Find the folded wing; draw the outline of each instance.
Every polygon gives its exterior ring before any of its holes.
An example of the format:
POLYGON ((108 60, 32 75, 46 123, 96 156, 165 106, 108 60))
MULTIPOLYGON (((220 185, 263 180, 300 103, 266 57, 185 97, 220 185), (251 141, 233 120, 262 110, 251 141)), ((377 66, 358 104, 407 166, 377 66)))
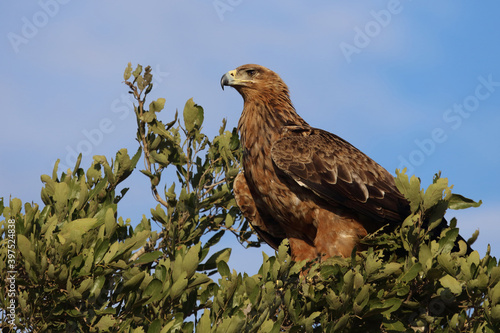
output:
POLYGON ((336 205, 340 205, 353 210, 357 213, 371 218, 375 223, 374 227, 393 222, 401 222, 409 213, 408 202, 396 188, 393 176, 382 167, 346 141, 331 133, 318 129, 299 126, 285 126, 282 130, 282 137, 272 145, 272 158, 277 167, 283 171, 300 185, 310 190, 323 199, 336 205))

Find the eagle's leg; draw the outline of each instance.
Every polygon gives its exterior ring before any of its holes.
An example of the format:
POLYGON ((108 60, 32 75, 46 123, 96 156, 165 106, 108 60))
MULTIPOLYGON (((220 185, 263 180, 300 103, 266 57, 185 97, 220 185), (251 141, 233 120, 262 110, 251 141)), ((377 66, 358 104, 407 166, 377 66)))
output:
POLYGON ((310 243, 298 238, 290 237, 289 239, 292 259, 295 261, 308 260, 312 260, 318 258, 318 252, 316 248, 310 243))
POLYGON ((340 215, 332 211, 323 211, 318 221, 316 237, 314 243, 316 247, 316 251, 321 254, 325 254, 328 257, 336 256, 349 257, 361 238, 367 235, 367 232, 363 225, 355 219, 345 215, 339 211, 340 215))

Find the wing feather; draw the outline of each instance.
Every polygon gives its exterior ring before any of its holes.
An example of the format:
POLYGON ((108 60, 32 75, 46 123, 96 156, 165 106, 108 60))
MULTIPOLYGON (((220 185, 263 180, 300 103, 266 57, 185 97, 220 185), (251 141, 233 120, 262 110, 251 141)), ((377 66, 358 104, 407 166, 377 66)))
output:
POLYGON ((409 214, 408 202, 396 188, 393 176, 382 167, 346 141, 331 133, 319 129, 294 127, 292 128, 284 128, 280 139, 274 142, 271 150, 272 158, 277 167, 283 171, 300 185, 309 189, 324 200, 350 208, 379 222, 399 222, 409 214))
POLYGON ((235 179, 233 186, 236 201, 245 218, 248 219, 253 228, 261 238, 273 248, 277 250, 281 242, 286 236, 285 232, 279 228, 279 224, 275 222, 273 218, 268 214, 262 216, 257 207, 250 189, 249 188, 243 172, 240 172, 235 179))

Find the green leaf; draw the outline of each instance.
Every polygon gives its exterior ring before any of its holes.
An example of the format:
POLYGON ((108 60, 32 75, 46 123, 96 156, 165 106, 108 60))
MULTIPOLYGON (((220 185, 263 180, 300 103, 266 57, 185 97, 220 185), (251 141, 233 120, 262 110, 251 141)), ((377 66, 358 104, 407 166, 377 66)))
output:
POLYGON ((132 73, 132 74, 134 77, 134 78, 138 79, 137 78, 140 74, 142 71, 142 65, 138 64, 136 68, 132 73))
MULTIPOLYGON (((497 283, 500 282, 500 267, 498 266, 496 266, 492 268, 490 272, 490 282, 492 285, 497 283)), ((500 297, 500 294, 499 295, 500 297)))
POLYGON ((204 113, 202 107, 194 103, 193 97, 186 102, 183 113, 183 115, 186 131, 190 132, 197 128, 197 129, 201 128, 204 118, 204 113))
POLYGON ((97 264, 100 262, 108 251, 109 247, 109 239, 101 239, 103 240, 98 240, 96 244, 98 244, 96 247, 96 249, 94 255, 94 263, 97 264))
POLYGON ((315 319, 321 315, 321 312, 319 311, 315 311, 317 312, 314 312, 310 315, 304 320, 304 325, 306 328, 306 331, 309 331, 307 328, 311 328, 310 329, 310 332, 312 332, 312 328, 314 323, 315 323, 315 319))
POLYGON ((482 203, 482 201, 476 202, 471 199, 470 199, 458 194, 452 194, 448 204, 448 207, 455 210, 464 209, 472 207, 479 207, 482 203))
POLYGON ((132 66, 130 62, 129 62, 125 70, 124 75, 124 80, 127 81, 131 76, 132 70, 132 66))
POLYGON ((137 151, 132 158, 131 160, 130 158, 129 171, 132 172, 140 158, 142 153, 142 147, 139 147, 137 151))
POLYGON ((475 230, 473 234, 467 241, 467 243, 469 246, 473 244, 477 239, 479 235, 479 230, 477 230, 479 229, 475 230))
POLYGON ((145 111, 147 112, 142 112, 144 113, 140 116, 140 120, 146 122, 146 123, 150 123, 153 122, 156 118, 156 114, 154 112, 150 111, 145 111))
POLYGON ((109 331, 110 328, 115 324, 116 320, 110 315, 108 315, 101 317, 101 318, 95 326, 95 327, 99 329, 99 331, 106 332, 104 331, 109 331))
POLYGON ((443 253, 439 255, 438 254, 437 260, 439 264, 443 267, 445 272, 451 275, 455 275, 456 273, 455 262, 453 261, 450 253, 443 253))
MULTIPOLYGON (((158 153, 154 151, 151 151, 150 154, 151 157, 154 161, 155 162, 160 164, 161 166, 166 167, 170 164, 170 161, 167 155, 162 153, 158 153)), ((154 176, 153 179, 155 178, 154 176)))
POLYGON ((358 272, 356 272, 354 276, 353 284, 353 288, 356 289, 358 289, 369 285, 366 285, 362 274, 358 272))
POLYGON ((15 215, 19 214, 22 208, 22 202, 21 200, 17 198, 14 198, 10 200, 10 209, 11 213, 10 217, 14 218, 15 216, 15 215))
POLYGON ((67 208, 70 190, 69 189, 68 184, 64 183, 56 183, 55 186, 55 190, 53 198, 54 198, 55 204, 55 209, 57 214, 64 214, 66 208, 67 208))
POLYGON ((384 278, 389 276, 397 272, 399 273, 401 270, 402 265, 398 263, 394 262, 392 262, 387 264, 386 264, 381 271, 380 275, 377 274, 377 277, 380 278, 384 278))
POLYGON ((224 277, 224 276, 228 276, 230 275, 230 271, 229 267, 226 262, 221 260, 217 264, 217 269, 220 275, 224 277))
POLYGON ((139 75, 136 77, 136 81, 137 87, 141 92, 146 88, 147 84, 146 80, 143 79, 145 78, 141 75, 139 75))
POLYGON ((188 288, 196 287, 201 285, 206 284, 213 281, 206 275, 204 274, 196 274, 193 276, 194 278, 195 279, 191 278, 189 281, 188 288))
POLYGON ((418 274, 422 269, 422 266, 420 262, 416 262, 418 263, 413 264, 411 268, 406 271, 400 278, 400 280, 404 282, 408 282, 414 279, 415 279, 418 274))
POLYGON ((455 229, 449 229, 446 233, 444 237, 442 237, 439 241, 439 246, 440 250, 444 253, 449 252, 454 248, 455 244, 457 238, 459 233, 459 229, 457 228, 453 228, 455 229))
POLYGON ((220 261, 228 261, 231 253, 231 249, 230 248, 226 248, 219 251, 218 251, 212 255, 210 257, 205 263, 199 265, 198 268, 199 271, 216 269, 217 265, 220 261))
POLYGON ((459 324, 459 314, 457 313, 456 312, 450 320, 449 323, 449 327, 452 328, 456 328, 459 324))
POLYGON ((407 331, 405 325, 400 321, 393 321, 391 322, 385 322, 384 321, 383 326, 386 330, 384 331, 393 332, 405 332, 407 331))
POLYGON ((356 314, 359 314, 360 312, 368 302, 369 301, 370 291, 370 286, 369 284, 365 284, 361 289, 359 293, 356 297, 354 301, 354 305, 360 305, 360 306, 357 310, 355 309, 356 314))
POLYGON ((79 169, 81 163, 82 157, 82 153, 80 153, 77 158, 77 160, 75 164, 75 166, 73 170, 73 174, 77 174, 77 170, 79 169))
POLYGON ((93 227, 97 226, 98 221, 97 218, 81 218, 83 219, 78 219, 70 222, 63 225, 59 234, 64 240, 60 242, 64 244, 65 241, 75 242, 79 238, 81 238, 83 234, 89 232, 93 227))
POLYGON ((101 192, 107 185, 107 181, 106 179, 102 179, 97 183, 93 189, 89 192, 89 196, 88 200, 90 201, 91 200, 101 192))
MULTIPOLYGON (((328 304, 331 308, 335 310, 339 309, 342 305, 342 301, 340 297, 335 294, 332 290, 328 290, 328 292, 326 295, 326 300, 328 304)), ((287 292, 289 291, 288 289, 287 292)))
POLYGON ((159 333, 162 327, 162 321, 159 319, 155 319, 150 325, 148 329, 147 333, 159 333))
POLYGON ((152 279, 145 289, 143 295, 144 298, 148 298, 153 297, 157 295, 161 297, 161 293, 163 286, 162 282, 160 280, 156 279, 152 279))
POLYGON ((497 305, 491 308, 491 316, 495 321, 500 322, 500 305, 497 305))
POLYGON ((158 98, 157 100, 150 103, 149 108, 149 112, 157 112, 161 111, 164 107, 166 101, 165 98, 158 98))
POLYGON ((241 330, 245 323, 244 318, 243 318, 239 316, 234 316, 230 317, 227 317, 223 318, 221 323, 218 326, 218 332, 233 333, 237 333, 241 332, 241 330))
POLYGON ((17 238, 18 248, 21 253, 26 260, 30 265, 34 266, 37 264, 36 255, 34 251, 32 249, 32 245, 30 241, 23 235, 18 233, 17 238))
POLYGON ((90 290, 90 296, 97 296, 101 293, 102 287, 103 287, 106 280, 106 277, 103 275, 101 275, 94 280, 94 283, 91 289, 90 290))
POLYGON ((411 210, 413 213, 416 212, 421 202, 422 195, 420 188, 420 181, 417 177, 413 176, 408 181, 408 177, 406 174, 406 168, 402 171, 396 170, 397 178, 396 176, 395 182, 398 189, 405 197, 409 201, 411 210))
POLYGON ((137 260, 132 263, 137 264, 143 264, 152 262, 156 260, 162 256, 164 252, 160 251, 154 251, 152 252, 148 252, 140 256, 137 260))
POLYGON ((170 291, 170 297, 174 299, 178 297, 184 292, 186 288, 188 283, 188 279, 186 277, 186 272, 182 272, 179 277, 173 284, 170 291))
POLYGON ((111 262, 112 260, 116 260, 127 251, 132 251, 140 247, 144 246, 148 237, 151 235, 151 232, 147 230, 142 231, 138 232, 132 237, 126 239, 123 243, 119 242, 115 242, 110 246, 109 251, 105 254, 103 259, 106 264, 111 262))
POLYGON ((401 306, 403 302, 403 300, 399 298, 391 298, 383 301, 383 304, 384 308, 389 308, 383 312, 386 315, 388 315, 393 312, 398 310, 401 306))
POLYGON ((131 290, 133 290, 135 289, 141 284, 145 277, 145 271, 138 273, 128 280, 123 284, 123 292, 125 293, 131 290))
POLYGON ((94 281, 93 278, 90 277, 82 281, 82 282, 80 285, 77 290, 80 294, 82 294, 94 285, 94 281))
POLYGON ((489 280, 488 276, 484 273, 480 273, 476 278, 472 280, 467 282, 467 287, 469 288, 478 290, 482 290, 487 287, 489 280))
POLYGON ((117 251, 124 245, 118 242, 114 242, 109 248, 109 249, 105 254, 103 258, 104 263, 107 264, 116 256, 117 251))
POLYGON ((285 261, 289 256, 288 254, 289 250, 289 241, 286 239, 284 239, 281 243, 278 249, 278 252, 277 257, 280 263, 284 263, 285 261))
POLYGON ((29 253, 29 252, 31 249, 31 243, 28 239, 28 238, 21 234, 18 234, 17 237, 17 245, 20 252, 21 252, 24 257, 28 257, 29 253))
POLYGON ((441 200, 443 196, 443 192, 451 193, 448 187, 448 178, 437 178, 435 182, 428 187, 423 197, 423 207, 424 211, 425 211, 438 204, 439 200, 441 200))
POLYGON ((196 326, 196 332, 209 332, 211 331, 211 327, 210 312, 208 309, 205 309, 202 316, 201 317, 196 326))
POLYGON ((462 287, 459 281, 458 281, 453 277, 448 274, 439 279, 439 280, 441 284, 444 288, 448 288, 453 294, 458 295, 462 293, 462 287))
POLYGON ((117 224, 115 220, 114 212, 112 208, 108 208, 106 211, 105 216, 105 223, 106 235, 107 237, 111 237, 111 235, 113 235, 117 227, 117 224))
POLYGON ((492 305, 499 304, 500 302, 500 281, 499 283, 495 283, 497 284, 492 288, 490 289, 489 294, 491 301, 492 305))
POLYGON ((432 267, 432 256, 431 249, 426 244, 422 244, 420 248, 419 254, 418 256, 419 260, 422 264, 425 272, 430 268, 432 267))
POLYGON ((191 247, 186 254, 183 259, 182 265, 182 269, 187 273, 187 277, 190 278, 194 273, 199 264, 199 255, 201 248, 201 241, 194 246, 191 247))
POLYGON ((211 237, 203 246, 204 249, 207 249, 218 243, 224 234, 225 232, 224 230, 220 230, 211 237))
POLYGON ((227 228, 231 228, 235 220, 235 215, 234 217, 231 213, 227 213, 229 214, 226 214, 225 222, 224 223, 227 228))
POLYGON ((345 327, 349 321, 350 318, 350 314, 348 313, 344 315, 336 322, 336 323, 333 329, 334 332, 339 331, 345 327))

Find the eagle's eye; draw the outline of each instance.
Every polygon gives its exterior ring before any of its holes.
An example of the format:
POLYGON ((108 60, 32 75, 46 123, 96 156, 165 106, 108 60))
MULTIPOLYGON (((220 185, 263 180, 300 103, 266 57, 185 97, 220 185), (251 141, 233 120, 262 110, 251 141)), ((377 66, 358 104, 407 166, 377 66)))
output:
POLYGON ((251 77, 253 77, 255 75, 256 71, 257 70, 251 69, 247 70, 246 71, 247 75, 251 77))

